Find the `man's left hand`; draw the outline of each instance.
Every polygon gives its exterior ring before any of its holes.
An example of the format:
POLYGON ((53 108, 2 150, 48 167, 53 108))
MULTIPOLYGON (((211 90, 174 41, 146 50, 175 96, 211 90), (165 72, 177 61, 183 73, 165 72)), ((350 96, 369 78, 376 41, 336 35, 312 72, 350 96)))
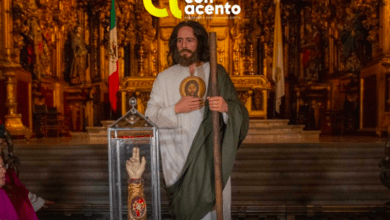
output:
POLYGON ((228 113, 228 106, 226 102, 223 98, 224 97, 219 96, 216 96, 212 97, 207 97, 207 98, 209 102, 210 110, 215 111, 217 111, 223 113, 228 113))

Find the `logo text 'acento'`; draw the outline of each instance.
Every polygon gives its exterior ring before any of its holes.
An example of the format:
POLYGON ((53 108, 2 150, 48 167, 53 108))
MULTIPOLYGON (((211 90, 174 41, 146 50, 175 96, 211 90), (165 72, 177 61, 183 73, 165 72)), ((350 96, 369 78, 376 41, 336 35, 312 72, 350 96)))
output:
MULTIPOLYGON (((187 4, 184 9, 185 13, 188 15, 201 15, 205 14, 210 15, 214 14, 219 15, 225 15, 223 14, 229 15, 231 14, 236 15, 240 14, 242 8, 238 5, 230 5, 228 2, 224 5, 212 5, 214 0, 184 0, 187 4), (193 3, 196 3, 200 5, 189 5, 193 3), (208 5, 203 5, 202 3, 206 4, 208 5)), ((152 0, 143 0, 144 5, 147 11, 152 15, 156 17, 167 17, 168 13, 166 8, 161 9, 157 8, 153 5, 152 0)), ((178 0, 169 0, 169 7, 172 13, 176 18, 181 19, 182 17, 182 11, 179 9, 178 0)))

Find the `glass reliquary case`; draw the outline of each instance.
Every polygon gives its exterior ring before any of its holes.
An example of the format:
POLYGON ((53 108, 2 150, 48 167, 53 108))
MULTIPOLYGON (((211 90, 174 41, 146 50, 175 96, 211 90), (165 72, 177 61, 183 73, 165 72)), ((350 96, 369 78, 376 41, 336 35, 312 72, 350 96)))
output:
POLYGON ((136 99, 131 97, 130 102, 132 109, 110 126, 108 128, 109 179, 110 195, 110 220, 134 219, 146 219, 161 220, 160 172, 158 132, 158 127, 136 110, 136 99), (126 167, 126 161, 133 157, 133 148, 137 148, 139 153, 139 158, 145 157, 146 161, 145 166, 145 170, 142 175, 142 181, 135 179, 130 179, 126 167), (143 194, 138 186, 139 182, 142 182, 143 194))

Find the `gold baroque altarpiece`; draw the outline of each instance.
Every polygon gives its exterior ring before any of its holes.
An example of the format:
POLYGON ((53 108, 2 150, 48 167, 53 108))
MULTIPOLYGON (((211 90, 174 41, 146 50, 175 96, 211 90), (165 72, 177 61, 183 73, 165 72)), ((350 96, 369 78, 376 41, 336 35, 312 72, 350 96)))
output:
MULTIPOLYGON (((243 13, 239 16, 223 15, 205 16, 195 16, 191 17, 184 15, 182 20, 173 17, 171 14, 167 17, 154 20, 157 25, 153 25, 153 18, 147 13, 141 14, 143 28, 139 29, 149 31, 144 33, 141 31, 139 38, 144 40, 140 43, 138 54, 137 70, 133 75, 127 76, 121 85, 122 97, 122 115, 128 109, 126 100, 134 95, 136 95, 140 103, 138 107, 141 112, 145 109, 154 78, 157 74, 168 67, 167 55, 169 50, 168 46, 169 38, 173 29, 180 21, 184 20, 196 20, 203 24, 208 32, 217 32, 217 51, 218 63, 222 65, 226 68, 239 92, 241 100, 245 103, 252 117, 267 118, 267 107, 268 91, 272 88, 266 76, 266 72, 267 68, 261 69, 257 62, 259 54, 264 52, 256 50, 261 42, 259 31, 250 32, 247 26, 251 26, 250 16, 243 13)), ((169 8, 169 0, 163 0, 159 2, 159 8, 169 8)), ((226 4, 226 0, 214 1, 213 5, 226 4)), ((179 7, 184 13, 184 1, 179 1, 179 7)), ((261 63, 266 62, 265 58, 261 63)))
MULTIPOLYGON (((57 108, 58 113, 67 116, 72 131, 83 131, 87 127, 100 125, 100 121, 109 118, 107 78, 108 74, 108 31, 110 12, 110 1, 102 0, 2 0, 0 11, 0 27, 3 31, 0 35, 0 88, 6 95, 0 94, 0 117, 13 134, 30 136, 34 122, 34 107, 41 104, 57 108)), ((340 112, 344 103, 356 103, 359 129, 372 129, 379 134, 386 130, 390 122, 387 118, 390 114, 388 64, 390 53, 388 0, 292 0, 282 2, 283 45, 285 70, 285 99, 280 117, 289 118, 292 123, 301 123, 300 118, 308 107, 313 114, 315 128, 320 129, 324 115, 330 112, 340 112), (373 72, 378 81, 377 92, 372 94, 368 93, 373 72), (379 94, 376 103, 373 111, 364 96, 379 94), (363 122, 369 120, 371 116, 376 123, 372 124, 363 122)), ((241 5, 240 15, 184 16, 182 20, 194 19, 202 23, 208 31, 217 32, 217 62, 225 67, 237 89, 240 98, 248 109, 252 118, 268 118, 273 104, 272 58, 274 17, 275 9, 273 0, 256 1, 250 0, 216 0, 211 4, 222 5, 228 3, 241 5)), ((119 102, 120 109, 118 115, 128 110, 128 98, 135 96, 138 100, 140 112, 144 112, 154 80, 158 73, 167 68, 168 41, 173 27, 181 21, 170 14, 168 0, 152 1, 158 8, 167 8, 169 16, 165 18, 156 18, 147 13, 141 0, 116 0, 120 83, 119 102)), ((185 1, 179 1, 179 7, 184 13, 185 1)))

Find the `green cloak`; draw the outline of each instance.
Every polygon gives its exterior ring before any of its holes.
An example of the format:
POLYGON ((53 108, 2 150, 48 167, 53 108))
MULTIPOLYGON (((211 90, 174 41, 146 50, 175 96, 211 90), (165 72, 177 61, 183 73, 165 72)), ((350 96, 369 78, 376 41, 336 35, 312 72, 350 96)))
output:
MULTIPOLYGON (((166 187, 169 200, 169 209, 172 215, 177 219, 187 219, 198 220, 204 217, 207 213, 211 211, 215 204, 215 193, 213 155, 213 136, 211 114, 208 102, 206 102, 204 116, 203 120, 194 139, 185 164, 178 180, 172 186, 166 187)), ((221 95, 228 104, 229 114, 228 124, 224 125, 222 117, 220 122, 221 126, 222 158, 222 171, 223 185, 225 186, 232 171, 237 150, 247 133, 249 124, 249 118, 248 111, 239 99, 233 83, 223 67, 220 65, 217 66, 218 86, 221 95)))

